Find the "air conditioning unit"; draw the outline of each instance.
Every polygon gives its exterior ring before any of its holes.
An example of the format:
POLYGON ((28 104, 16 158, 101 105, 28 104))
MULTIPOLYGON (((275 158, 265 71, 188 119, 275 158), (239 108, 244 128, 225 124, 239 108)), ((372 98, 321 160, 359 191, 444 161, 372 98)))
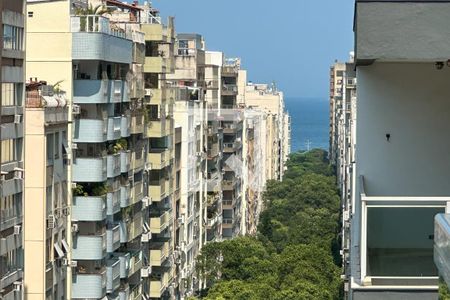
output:
POLYGON ((196 222, 195 221, 193 226, 195 227, 198 227, 198 223, 196 222))
POLYGON ((81 109, 79 105, 73 105, 72 107, 72 111, 73 115, 79 115, 81 113, 81 109))
POLYGON ((143 267, 141 270, 141 277, 145 278, 149 277, 149 276, 151 272, 151 267, 150 267, 146 266, 148 267, 143 267))
POLYGON ((22 123, 22 115, 15 115, 14 118, 14 122, 15 124, 19 124, 22 123))
POLYGON ((182 216, 177 219, 177 220, 180 225, 184 225, 185 221, 184 223, 184 217, 182 216))
POLYGON ((76 143, 72 143, 72 147, 71 145, 72 150, 77 150, 78 148, 77 144, 76 143))
POLYGON ((64 208, 63 209, 63 215, 65 216, 69 216, 70 214, 70 207, 66 207, 64 208))
POLYGON ((149 242, 150 238, 150 233, 142 233, 141 238, 141 242, 145 243, 149 242))
POLYGON ((23 283, 21 282, 17 281, 13 283, 14 285, 14 291, 19 292, 21 292, 23 287, 23 283))
POLYGON ((76 260, 72 260, 71 262, 70 260, 70 267, 75 268, 78 266, 77 261, 76 260))
POLYGON ((143 208, 147 207, 152 204, 152 200, 150 199, 151 198, 147 196, 143 198, 142 200, 143 206, 143 208))
POLYGON ((71 231, 75 233, 78 232, 79 228, 78 229, 78 224, 77 223, 73 223, 71 227, 71 231))
POLYGON ((62 260, 62 265, 67 266, 70 264, 70 260, 66 258, 62 258, 61 262, 62 260))
POLYGON ((56 219, 54 215, 49 215, 47 219, 47 229, 54 229, 55 227, 56 219))
POLYGON ((14 178, 16 179, 23 180, 24 178, 24 169, 16 168, 14 170, 14 178))
POLYGON ((14 235, 19 235, 21 231, 21 225, 15 225, 14 228, 14 235))

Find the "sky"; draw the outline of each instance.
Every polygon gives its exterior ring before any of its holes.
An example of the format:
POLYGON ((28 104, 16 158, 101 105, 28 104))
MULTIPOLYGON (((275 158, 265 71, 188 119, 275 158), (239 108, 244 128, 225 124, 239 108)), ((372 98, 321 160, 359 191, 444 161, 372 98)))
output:
POLYGON ((241 57, 243 66, 248 72, 248 80, 253 82, 268 83, 275 81, 279 89, 283 91, 286 97, 314 97, 326 99, 329 93, 329 67, 336 60, 347 60, 353 48, 353 34, 352 29, 354 0, 280 0, 276 1, 260 0, 153 0, 153 6, 160 10, 162 17, 175 16, 176 33, 198 33, 204 35, 207 50, 222 51, 229 57, 241 57))

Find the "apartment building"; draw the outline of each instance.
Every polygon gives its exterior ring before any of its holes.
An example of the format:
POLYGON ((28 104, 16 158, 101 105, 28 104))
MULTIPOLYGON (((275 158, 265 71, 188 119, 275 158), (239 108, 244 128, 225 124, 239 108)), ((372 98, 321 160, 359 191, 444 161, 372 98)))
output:
POLYGON ((175 100, 174 118, 177 125, 181 127, 181 158, 180 189, 180 219, 181 223, 178 240, 178 245, 181 257, 179 276, 180 292, 181 297, 193 296, 194 291, 199 290, 199 282, 195 275, 195 259, 206 240, 206 230, 204 222, 206 211, 206 182, 205 178, 207 163, 206 159, 207 133, 207 110, 204 93, 205 89, 205 49, 203 37, 197 34, 185 34, 179 33, 176 40, 175 55, 175 72, 166 76, 171 83, 178 88, 178 95, 175 100))
MULTIPOLYGON (((67 203, 67 178, 70 161, 67 157, 68 149, 67 139, 68 131, 68 100, 65 93, 56 86, 47 85, 46 81, 29 81, 26 88, 26 98, 25 147, 24 152, 25 162, 33 162, 27 169, 28 176, 25 182, 24 201, 24 275, 25 299, 63 299, 67 293, 67 271, 70 272, 69 257, 71 250, 67 240, 71 233, 69 215, 71 210, 67 203), (46 199, 43 201, 36 201, 36 199, 46 199)), ((72 213, 78 213, 75 207, 72 213)))
POLYGON ((241 212, 242 216, 241 221, 241 231, 243 235, 256 235, 259 216, 262 210, 262 205, 263 201, 262 197, 265 189, 266 175, 264 171, 266 168, 266 155, 267 129, 266 125, 267 113, 263 110, 252 108, 246 108, 244 112, 243 141, 243 187, 243 198, 241 212))
POLYGON ((290 151, 290 118, 285 110, 284 97, 283 93, 277 90, 275 85, 248 83, 245 88, 245 103, 246 107, 255 108, 259 108, 267 113, 267 131, 268 139, 266 153, 267 179, 282 180, 283 175, 286 168, 285 164, 288 158, 290 151))
POLYGON ((149 259, 152 270, 149 296, 153 299, 167 299, 174 291, 177 286, 177 282, 174 278, 177 270, 172 258, 175 247, 176 219, 174 217, 176 213, 173 208, 178 206, 179 191, 176 180, 177 169, 174 165, 175 148, 174 150, 175 132, 174 105, 178 90, 170 86, 167 77, 174 72, 175 62, 174 58, 175 36, 173 18, 169 18, 166 26, 162 21, 158 11, 154 8, 144 7, 144 11, 150 17, 142 24, 142 29, 145 33, 145 53, 144 76, 146 94, 145 98, 146 124, 146 135, 148 139, 148 157, 147 162, 149 174, 148 194, 152 203, 149 209, 152 238, 150 245, 149 259), (176 187, 176 194, 174 197, 174 187, 176 187))
POLYGON ((329 131, 329 158, 332 165, 337 165, 337 159, 334 155, 337 153, 338 143, 338 120, 336 114, 342 107, 343 96, 344 92, 344 76, 346 68, 345 63, 338 62, 336 61, 330 68, 330 85, 329 114, 330 112, 329 122, 330 126, 329 131))
POLYGON ((223 130, 221 127, 221 73, 224 57, 223 52, 206 51, 205 58, 205 74, 206 90, 205 99, 208 110, 208 119, 207 156, 207 219, 206 223, 207 231, 206 242, 221 241, 222 237, 222 200, 223 196, 222 191, 222 169, 223 147, 223 130))
MULTIPOLYGON (((448 38, 450 34, 445 25, 450 13, 450 3, 446 1, 371 1, 357 0, 355 10, 355 53, 357 100, 356 148, 354 164, 351 203, 346 210, 350 227, 348 287, 348 299, 438 299, 438 270, 433 260, 433 244, 436 250, 434 259, 442 274, 448 279, 448 256, 445 221, 443 215, 436 216, 437 224, 435 232, 433 222, 436 215, 447 211, 450 191, 448 181, 450 167, 447 159, 448 140, 445 136, 450 127, 448 119, 449 104, 448 100, 449 54, 448 38)), ((351 98, 343 104, 354 105, 351 98)))
POLYGON ((239 88, 246 79, 246 74, 245 70, 241 69, 241 62, 239 58, 225 58, 221 70, 221 95, 220 106, 222 119, 221 124, 223 135, 222 182, 222 239, 228 239, 236 237, 241 234, 241 227, 243 188, 242 176, 243 166, 243 152, 242 145, 244 112, 243 114, 245 91, 239 88))
POLYGON ((0 21, 3 33, 0 37, 0 66, 1 70, 0 79, 1 84, 0 89, 1 94, 0 107, 0 166, 1 170, 0 185, 0 298, 14 300, 23 299, 23 272, 24 268, 23 237, 22 231, 24 210, 23 211, 24 169, 23 151, 24 145, 24 88, 24 66, 25 50, 24 46, 25 26, 25 1, 11 0, 0 1, 0 21))
POLYGON ((143 256, 142 244, 149 240, 149 229, 146 222, 148 199, 144 190, 147 177, 144 172, 147 146, 144 134, 143 89, 139 81, 139 67, 143 64, 144 50, 144 33, 140 31, 132 16, 138 16, 140 9, 135 6, 109 1, 104 2, 119 15, 108 18, 100 15, 99 11, 91 11, 90 5, 98 3, 83 1, 67 1, 33 2, 29 1, 27 9, 27 47, 31 50, 27 56, 27 77, 45 78, 50 83, 58 83, 70 96, 69 101, 68 152, 66 158, 70 160, 67 195, 67 205, 71 207, 68 243, 72 250, 67 263, 71 269, 67 274, 68 289, 65 297, 76 299, 101 299, 107 295, 112 298, 125 297, 135 299, 142 296, 145 283, 140 277, 147 278, 150 269, 143 256), (43 40, 53 41, 54 46, 49 50, 43 40), (117 20, 120 14, 129 18, 117 20))
MULTIPOLYGON (((357 99, 356 84, 356 76, 354 60, 354 56, 352 52, 349 62, 345 63, 346 67, 342 75, 342 81, 338 87, 342 90, 342 97, 337 98, 333 96, 330 98, 336 101, 332 108, 335 110, 329 113, 334 116, 335 124, 333 124, 335 135, 336 147, 330 155, 335 159, 335 166, 338 187, 340 192, 342 213, 341 244, 342 269, 346 286, 348 286, 348 278, 350 278, 350 257, 349 253, 350 247, 350 218, 352 209, 355 189, 355 175, 354 177, 355 163, 356 131, 356 104, 357 99)), ((332 72, 331 77, 336 76, 332 72)), ((348 288, 346 288, 346 293, 348 292, 348 288)), ((340 65, 343 63, 336 63, 340 65)))

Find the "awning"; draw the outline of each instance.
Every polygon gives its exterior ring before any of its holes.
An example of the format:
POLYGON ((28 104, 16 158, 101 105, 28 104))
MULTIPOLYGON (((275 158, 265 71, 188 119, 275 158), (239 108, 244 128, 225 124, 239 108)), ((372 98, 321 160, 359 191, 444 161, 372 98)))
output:
POLYGON ((58 254, 58 258, 63 258, 65 254, 64 253, 60 246, 56 243, 54 243, 54 248, 57 254, 58 254))
POLYGON ((62 245, 67 255, 70 251, 70 248, 65 239, 62 239, 62 245))

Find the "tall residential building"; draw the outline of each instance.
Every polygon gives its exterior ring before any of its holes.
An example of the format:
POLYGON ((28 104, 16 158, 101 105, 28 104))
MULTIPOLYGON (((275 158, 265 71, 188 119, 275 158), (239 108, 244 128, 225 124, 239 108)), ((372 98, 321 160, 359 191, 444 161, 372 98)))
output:
MULTIPOLYGON (((147 282, 140 277, 148 278, 149 268, 143 257, 143 243, 147 242, 149 237, 146 221, 148 199, 144 190, 146 183, 145 167, 147 143, 144 134, 143 90, 139 65, 143 63, 144 35, 135 24, 140 8, 115 1, 104 2, 116 12, 129 18, 118 20, 113 16, 107 18, 91 11, 89 4, 95 4, 99 1, 61 1, 41 2, 29 1, 27 9, 27 47, 32 50, 27 55, 27 77, 42 78, 66 91, 69 102, 68 148, 67 158, 72 163, 68 166, 67 187, 67 205, 71 207, 67 238, 71 252, 64 262, 72 269, 67 272, 67 289, 66 298, 81 299, 100 299, 104 297, 140 297, 147 282), (42 40, 51 41, 54 47, 48 48, 42 40)), ((49 228, 52 219, 59 223, 59 216, 55 213, 46 221, 49 228)))
POLYGON ((239 88, 241 81, 246 82, 246 75, 245 71, 241 69, 241 62, 239 58, 225 58, 223 64, 221 71, 221 93, 220 108, 222 121, 221 125, 223 133, 222 184, 222 239, 229 239, 241 235, 241 227, 243 187, 242 186, 243 160, 242 143, 243 133, 244 103, 245 91, 239 88))
POLYGON ((347 294, 350 275, 350 258, 349 254, 350 246, 350 218, 353 204, 352 199, 354 198, 355 186, 355 175, 354 177, 355 163, 356 129, 356 74, 353 54, 348 62, 344 64, 347 66, 342 74, 342 83, 339 85, 342 90, 342 96, 333 107, 334 111, 330 112, 334 117, 335 122, 333 126, 336 133, 336 146, 333 153, 329 153, 335 160, 335 166, 338 187, 340 191, 342 212, 341 245, 342 268, 347 294))
POLYGON ((330 87, 329 114, 330 112, 329 123, 330 126, 329 131, 329 157, 331 164, 335 166, 337 163, 337 159, 336 155, 338 146, 338 121, 337 112, 342 109, 344 78, 345 69, 346 69, 345 63, 341 63, 336 61, 330 68, 330 87))
MULTIPOLYGON (((357 0, 355 10, 355 58, 357 86, 357 112, 355 160, 349 160, 354 165, 351 203, 347 209, 350 234, 348 269, 348 299, 438 299, 438 271, 433 260, 433 247, 435 243, 435 260, 442 274, 448 279, 448 249, 448 242, 445 238, 446 227, 438 227, 434 230, 434 219, 436 214, 448 212, 450 188, 448 184, 450 165, 447 158, 449 142, 445 135, 450 129, 448 114, 450 110, 448 80, 450 73, 448 66, 449 51, 448 38, 450 34, 446 25, 450 14, 450 1, 371 1, 357 0)), ((439 225, 445 224, 444 217, 440 214, 437 218, 439 225)), ((351 97, 344 104, 353 106, 354 102, 351 97)))
POLYGON ((283 175, 286 168, 286 164, 290 150, 290 118, 285 110, 284 97, 283 93, 277 90, 275 85, 249 83, 246 87, 245 92, 245 106, 252 108, 259 108, 267 113, 267 133, 268 139, 266 147, 267 158, 266 167, 267 172, 266 179, 282 180, 283 175))
POLYGON ((149 297, 157 299, 162 298, 166 299, 175 292, 178 286, 174 276, 176 272, 172 257, 175 247, 175 214, 174 207, 177 207, 178 188, 174 198, 174 187, 176 187, 176 166, 174 166, 174 157, 176 153, 174 148, 175 136, 174 110, 175 100, 178 94, 178 90, 170 86, 167 77, 174 72, 175 63, 174 58, 175 36, 173 18, 169 18, 166 26, 162 21, 158 11, 153 8, 143 8, 149 17, 141 27, 145 34, 145 55, 144 74, 145 88, 146 136, 148 140, 148 157, 147 161, 149 181, 148 188, 148 194, 152 204, 149 209, 152 238, 150 243, 149 258, 152 274, 150 278, 150 286, 149 297))
POLYGON ((195 275, 195 259, 206 240, 206 230, 204 222, 206 211, 206 182, 205 178, 207 163, 206 159, 207 133, 207 109, 204 95, 205 87, 205 49, 203 37, 197 34, 179 34, 177 36, 175 51, 175 72, 167 76, 173 86, 178 88, 178 95, 175 100, 174 118, 177 126, 181 126, 181 163, 180 184, 180 216, 181 224, 177 239, 179 243, 178 245, 181 256, 181 261, 179 265, 179 279, 181 297, 192 296, 194 291, 199 289, 199 282, 195 275))
POLYGON ((25 30, 25 1, 17 0, 2 0, 0 4, 0 23, 2 27, 2 34, 0 38, 0 66, 1 70, 0 77, 1 84, 0 89, 1 94, 0 105, 0 166, 1 170, 0 179, 0 298, 14 300, 23 299, 23 272, 24 268, 23 235, 22 231, 24 210, 23 208, 24 170, 23 150, 24 146, 24 88, 25 30))
MULTIPOLYGON (((68 128, 68 100, 64 92, 60 91, 59 87, 47 85, 45 81, 30 81, 26 88, 26 93, 25 152, 25 161, 31 163, 27 167, 27 177, 25 182, 24 199, 24 258, 24 275, 25 299, 64 299, 67 294, 67 281, 68 261, 71 250, 67 240, 72 231, 68 227, 71 208, 67 202, 67 180, 69 160, 67 155, 69 150, 67 142, 68 128)), ((75 207, 72 213, 79 213, 75 207)))
POLYGON ((221 127, 221 79, 221 75, 224 56, 222 52, 218 52, 206 51, 205 62, 205 75, 206 89, 205 100, 207 104, 208 112, 207 167, 207 219, 206 223, 207 231, 207 235, 206 239, 208 242, 221 241, 222 237, 222 200, 223 196, 222 191, 223 135, 223 131, 221 127))

